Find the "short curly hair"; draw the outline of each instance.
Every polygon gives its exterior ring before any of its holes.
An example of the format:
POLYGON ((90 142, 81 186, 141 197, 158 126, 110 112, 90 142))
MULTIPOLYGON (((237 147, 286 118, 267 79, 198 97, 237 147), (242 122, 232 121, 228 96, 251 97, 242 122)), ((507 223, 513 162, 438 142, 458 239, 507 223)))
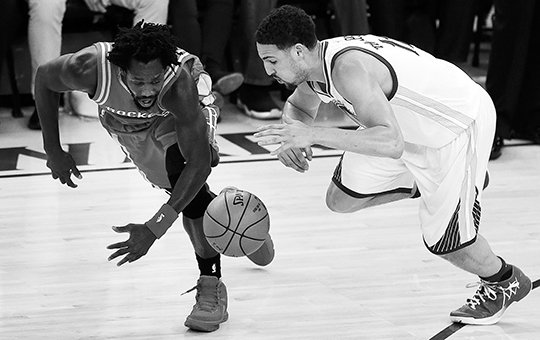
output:
POLYGON ((298 43, 300 43, 311 49, 316 46, 317 40, 314 23, 310 16, 302 9, 289 5, 285 5, 271 11, 269 15, 261 21, 255 34, 256 42, 260 44, 275 45, 280 49, 286 49, 298 43))
POLYGON ((148 23, 141 20, 133 28, 121 28, 114 40, 112 50, 108 53, 107 60, 125 70, 127 70, 132 59, 145 63, 154 60, 159 59, 164 67, 178 65, 178 57, 176 52, 178 44, 174 35, 172 35, 168 26, 154 23, 148 23))

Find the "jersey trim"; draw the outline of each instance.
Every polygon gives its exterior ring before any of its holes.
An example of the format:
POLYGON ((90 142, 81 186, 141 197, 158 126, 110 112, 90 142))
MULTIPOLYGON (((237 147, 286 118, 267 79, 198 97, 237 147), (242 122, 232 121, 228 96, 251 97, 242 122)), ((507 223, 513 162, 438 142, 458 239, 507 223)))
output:
POLYGON ((338 57, 347 52, 353 50, 357 50, 368 54, 374 57, 383 63, 388 69, 391 75, 392 79, 392 89, 390 93, 387 97, 388 101, 392 99, 397 91, 398 87, 398 79, 395 71, 391 64, 382 56, 368 49, 356 46, 349 46, 335 53, 331 60, 330 67, 332 71, 338 57))
POLYGON ((404 107, 427 118, 436 122, 456 134, 460 133, 467 129, 472 124, 473 119, 460 112, 453 109, 431 98, 422 95, 405 87, 400 86, 397 94, 392 101, 391 104, 404 107))
POLYGON ((98 86, 94 95, 92 99, 99 105, 104 104, 108 98, 110 92, 111 84, 111 66, 110 62, 106 59, 107 55, 111 48, 111 44, 100 42, 95 44, 98 51, 98 60, 97 64, 98 70, 98 86))

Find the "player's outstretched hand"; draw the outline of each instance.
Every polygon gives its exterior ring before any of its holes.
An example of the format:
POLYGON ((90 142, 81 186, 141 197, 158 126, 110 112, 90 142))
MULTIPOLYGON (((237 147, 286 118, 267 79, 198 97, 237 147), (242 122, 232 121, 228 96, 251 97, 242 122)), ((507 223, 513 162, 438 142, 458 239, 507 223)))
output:
POLYGON ((127 262, 132 262, 137 260, 146 254, 157 238, 145 224, 135 224, 131 223, 125 226, 113 226, 112 228, 115 232, 120 233, 129 232, 130 235, 127 241, 112 244, 106 247, 109 249, 118 249, 107 259, 110 261, 120 256, 125 255, 117 264, 118 267, 127 262))
POLYGON ((283 124, 272 124, 259 127, 257 132, 254 135, 259 145, 263 146, 275 144, 282 144, 279 148, 271 152, 271 155, 277 155, 291 148, 297 148, 304 149, 312 146, 313 132, 311 127, 298 120, 294 120, 283 114, 283 124))
POLYGON ((71 176, 72 174, 79 179, 82 179, 82 176, 76 166, 75 162, 70 154, 62 150, 61 151, 52 153, 48 153, 48 158, 46 163, 47 167, 51 169, 53 179, 57 179, 63 184, 65 184, 72 188, 76 188, 78 186, 72 181, 71 176))
POLYGON ((310 162, 312 158, 312 152, 311 147, 304 148, 306 149, 292 148, 288 149, 282 152, 277 155, 278 158, 284 165, 302 173, 309 169, 308 159, 310 162))

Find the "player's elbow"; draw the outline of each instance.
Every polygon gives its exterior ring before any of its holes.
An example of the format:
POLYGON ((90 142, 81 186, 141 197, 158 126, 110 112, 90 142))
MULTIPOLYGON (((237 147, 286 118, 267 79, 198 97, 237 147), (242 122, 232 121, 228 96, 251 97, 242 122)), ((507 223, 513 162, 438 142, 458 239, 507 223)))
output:
POLYGON ((403 139, 399 138, 401 139, 394 140, 390 143, 389 144, 388 150, 389 154, 389 157, 394 159, 398 159, 402 157, 404 150, 404 143, 403 139))
POLYGON ((386 148, 387 152, 387 156, 394 159, 398 159, 402 157, 404 150, 405 143, 402 136, 401 132, 397 129, 388 129, 389 135, 388 135, 386 148))

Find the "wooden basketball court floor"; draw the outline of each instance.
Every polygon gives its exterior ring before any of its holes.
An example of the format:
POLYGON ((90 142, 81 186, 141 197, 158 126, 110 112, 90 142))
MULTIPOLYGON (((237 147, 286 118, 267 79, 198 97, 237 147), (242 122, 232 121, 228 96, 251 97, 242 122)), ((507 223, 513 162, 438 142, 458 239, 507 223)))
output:
MULTIPOLYGON (((250 135, 262 122, 247 118, 230 107, 219 126, 222 162, 211 174, 209 182, 215 192, 230 184, 249 191, 260 197, 268 207, 276 253, 275 261, 264 269, 253 265, 247 258, 222 258, 223 279, 228 288, 230 318, 217 332, 207 334, 189 331, 182 325, 194 302, 194 293, 180 295, 195 284, 198 274, 193 249, 179 222, 139 261, 119 267, 108 261, 107 245, 125 239, 126 235, 113 233, 111 226, 146 221, 166 199, 165 194, 150 187, 121 153, 96 121, 61 115, 62 142, 75 156, 84 176, 77 189, 67 188, 52 180, 45 165, 40 132, 26 130, 26 120, 11 118, 7 109, 0 110, 0 339, 182 339, 186 338, 241 339, 540 339, 540 288, 510 308, 496 326, 459 326, 450 324, 447 313, 463 304, 476 290, 465 285, 478 280, 475 276, 461 271, 429 253, 423 246, 414 200, 402 201, 352 214, 335 214, 324 206, 324 194, 339 155, 337 151, 317 149, 309 171, 303 175, 286 168, 251 141, 250 135)), ((490 162, 491 182, 484 197, 481 231, 496 252, 509 262, 518 265, 534 280, 540 279, 540 146, 512 140, 500 159, 490 162)), ((338 124, 343 123, 323 116, 319 124, 338 124)))

